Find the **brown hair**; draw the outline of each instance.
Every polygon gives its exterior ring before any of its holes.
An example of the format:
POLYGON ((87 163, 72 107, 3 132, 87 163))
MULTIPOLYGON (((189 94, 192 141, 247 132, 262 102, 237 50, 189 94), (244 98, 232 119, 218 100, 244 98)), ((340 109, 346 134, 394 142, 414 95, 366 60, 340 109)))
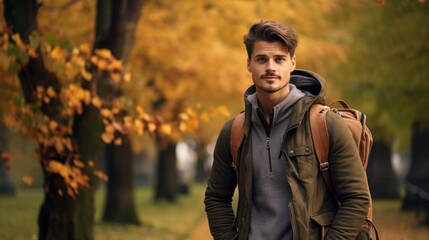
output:
POLYGON ((266 20, 262 20, 258 23, 256 23, 251 26, 248 33, 244 37, 244 43, 246 47, 249 60, 250 59, 253 51, 255 41, 280 42, 284 46, 292 58, 294 56, 295 50, 298 44, 298 36, 295 31, 291 28, 280 23, 274 21, 266 20))

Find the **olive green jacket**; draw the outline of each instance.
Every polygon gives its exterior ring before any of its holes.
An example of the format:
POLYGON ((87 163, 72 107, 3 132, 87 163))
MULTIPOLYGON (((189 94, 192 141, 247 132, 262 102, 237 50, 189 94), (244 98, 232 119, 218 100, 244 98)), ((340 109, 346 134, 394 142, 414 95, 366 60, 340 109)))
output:
MULTIPOLYGON (((321 239, 322 225, 331 227, 325 239, 356 239, 360 228, 366 218, 369 206, 369 198, 365 171, 361 163, 355 143, 348 128, 339 115, 331 112, 327 113, 327 122, 330 148, 329 153, 329 169, 332 183, 335 193, 335 198, 327 187, 322 177, 315 154, 310 129, 308 111, 311 105, 316 102, 324 104, 325 80, 316 74, 308 71, 300 70, 295 70, 292 74, 290 82, 296 85, 298 89, 309 92, 317 97, 305 97, 299 100, 294 104, 288 127, 285 134, 282 150, 286 157, 286 176, 292 192, 292 200, 284 205, 289 208, 293 234, 293 239, 321 239)), ((213 164, 205 195, 205 204, 211 232, 215 240, 247 239, 250 231, 250 227, 252 203, 252 160, 251 138, 247 137, 251 127, 250 114, 251 108, 249 104, 245 99, 245 121, 243 127, 244 139, 238 151, 239 168, 237 173, 232 166, 232 160, 230 152, 230 136, 232 121, 227 122, 221 131, 215 147, 213 164), (237 213, 235 216, 232 205, 232 198, 238 182, 239 197, 237 213)), ((245 97, 255 92, 255 87, 253 86, 246 92, 245 97)))

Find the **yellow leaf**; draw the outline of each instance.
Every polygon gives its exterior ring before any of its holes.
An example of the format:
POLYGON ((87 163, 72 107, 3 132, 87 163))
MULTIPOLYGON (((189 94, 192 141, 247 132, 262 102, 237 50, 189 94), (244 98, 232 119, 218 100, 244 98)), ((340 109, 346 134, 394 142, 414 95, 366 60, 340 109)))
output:
POLYGON ((83 168, 84 167, 84 163, 81 161, 75 159, 73 162, 74 165, 79 168, 83 168))
POLYGON ((102 139, 105 143, 110 144, 114 138, 114 134, 113 133, 105 132, 104 132, 101 137, 102 139))
POLYGON ((97 65, 99 60, 97 56, 93 56, 90 58, 90 62, 94 64, 95 65, 97 65))
POLYGON ((100 59, 97 64, 98 68, 101 70, 106 70, 108 66, 108 62, 106 60, 100 59))
POLYGON ((50 100, 50 98, 46 96, 44 97, 43 98, 44 103, 49 104, 50 100))
POLYGON ((65 166, 61 163, 57 161, 53 160, 50 160, 49 159, 48 164, 46 168, 47 172, 54 173, 59 173, 64 167, 65 166))
POLYGON ((115 131, 115 127, 112 125, 106 125, 105 128, 105 132, 110 133, 114 133, 115 131))
POLYGON ((82 77, 86 80, 89 81, 92 79, 92 74, 90 72, 86 71, 87 70, 83 67, 82 67, 80 72, 82 77))
POLYGON ((68 176, 69 176, 69 172, 70 172, 68 167, 64 166, 65 167, 61 168, 59 174, 64 178, 66 183, 69 183, 70 181, 70 180, 68 176))
POLYGON ((162 132, 167 135, 170 135, 172 131, 172 129, 171 125, 167 124, 162 124, 161 127, 161 132, 162 132))
POLYGON ((34 183, 34 180, 32 175, 31 174, 27 174, 22 177, 22 181, 26 184, 30 186, 31 185, 34 183))
POLYGON ((132 118, 129 116, 125 116, 123 120, 124 120, 124 127, 129 129, 130 128, 132 127, 132 118))
POLYGON ((112 116, 112 114, 110 110, 106 108, 103 108, 101 111, 101 115, 106 118, 108 118, 112 116))
POLYGON ((28 48, 27 51, 28 55, 32 58, 37 58, 38 55, 35 49, 31 48, 28 48))
POLYGON ((144 123, 139 119, 135 119, 134 122, 134 127, 137 133, 137 134, 142 135, 144 132, 144 123))
POLYGON ((94 163, 91 159, 88 163, 89 168, 90 167, 94 167, 94 163))
POLYGON ((63 153, 64 151, 64 146, 62 142, 57 140, 56 140, 54 144, 55 148, 58 154, 59 153, 63 153))
POLYGON ((108 181, 108 176, 103 172, 99 170, 94 170, 94 175, 101 179, 101 180, 108 181))
POLYGON ((185 132, 187 130, 187 126, 186 123, 182 122, 179 124, 179 130, 183 132, 185 132))
POLYGON ((102 102, 100 98, 98 97, 93 97, 91 102, 93 106, 98 107, 96 108, 100 108, 102 104, 102 102))
POLYGON ((39 128, 42 134, 47 135, 49 133, 49 129, 47 125, 43 125, 39 126, 39 128))
POLYGON ((131 79, 131 72, 130 74, 129 72, 124 75, 124 80, 125 82, 129 82, 131 79))
POLYGON ((122 139, 120 138, 116 138, 114 142, 114 144, 118 146, 122 144, 122 139))
POLYGON ((148 127, 149 132, 153 133, 156 129, 156 125, 153 123, 149 123, 147 127, 148 127))
POLYGON ((97 56, 102 57, 108 59, 112 58, 112 55, 110 50, 106 49, 96 49, 95 51, 96 55, 99 55, 97 56))
POLYGON ((56 130, 58 126, 58 123, 55 121, 53 120, 49 122, 49 128, 52 132, 56 130))
POLYGON ((110 74, 110 75, 113 81, 114 80, 115 82, 119 82, 121 79, 121 74, 117 73, 114 73, 110 74))
POLYGON ((220 114, 226 117, 230 117, 231 115, 231 114, 228 110, 226 106, 223 105, 219 107, 218 110, 220 114))
POLYGON ((203 121, 208 122, 210 118, 208 113, 207 112, 203 112, 200 116, 200 119, 203 121))
POLYGON ((52 98, 52 97, 56 97, 57 95, 55 91, 52 86, 50 86, 47 88, 47 92, 46 92, 48 96, 52 98))
POLYGON ((89 45, 90 44, 85 43, 83 45, 82 43, 79 47, 80 51, 84 54, 89 55, 91 53, 91 49, 89 45))
POLYGON ((145 114, 145 113, 144 109, 140 106, 136 106, 136 110, 138 114, 145 114))
POLYGON ((88 105, 91 101, 91 93, 88 91, 84 91, 83 94, 83 100, 86 105, 88 105))
POLYGON ((15 34, 14 35, 13 33, 12 38, 17 46, 20 48, 24 50, 26 48, 25 45, 21 39, 18 33, 15 34))
POLYGON ((113 61, 109 64, 108 71, 113 71, 117 70, 120 71, 124 68, 123 67, 122 61, 116 60, 111 60, 113 61))
POLYGON ((59 60, 63 60, 65 59, 67 55, 66 53, 61 47, 57 46, 52 50, 51 55, 51 57, 56 60, 61 61, 59 60))
POLYGON ((188 114, 182 113, 178 115, 180 116, 179 117, 180 119, 185 121, 189 119, 189 116, 187 115, 188 114))

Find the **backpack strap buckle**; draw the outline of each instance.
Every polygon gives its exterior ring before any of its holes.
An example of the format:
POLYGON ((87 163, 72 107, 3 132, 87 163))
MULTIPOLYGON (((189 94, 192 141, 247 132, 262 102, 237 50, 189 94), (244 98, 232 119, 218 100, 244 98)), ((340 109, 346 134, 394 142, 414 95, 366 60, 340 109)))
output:
POLYGON ((319 168, 321 171, 325 171, 329 169, 329 162, 324 162, 319 164, 319 168))

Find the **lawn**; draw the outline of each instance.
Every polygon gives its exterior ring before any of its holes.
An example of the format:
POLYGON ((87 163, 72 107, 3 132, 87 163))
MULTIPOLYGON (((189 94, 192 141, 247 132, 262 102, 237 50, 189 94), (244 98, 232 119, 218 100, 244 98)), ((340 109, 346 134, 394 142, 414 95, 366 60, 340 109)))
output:
MULTIPOLYGON (((96 220, 94 232, 96 240, 131 240, 135 239, 154 240, 200 240, 211 239, 209 234, 204 211, 203 199, 204 185, 193 185, 189 195, 179 197, 177 203, 153 202, 151 188, 139 188, 136 192, 136 207, 142 224, 139 226, 104 223, 100 221, 102 212, 104 192, 98 191, 96 197, 96 220)), ((37 215, 42 199, 42 191, 37 189, 25 190, 19 190, 16 197, 0 197, 0 240, 26 240, 37 239, 37 215)), ((379 230, 382 239, 413 240, 424 240, 429 239, 429 227, 420 225, 417 221, 414 213, 408 213, 400 211, 400 200, 376 200, 374 204, 374 220, 379 230)))
MULTIPOLYGON (((151 189, 147 188, 139 188, 136 192, 136 207, 142 224, 139 226, 115 224, 104 223, 100 221, 103 207, 104 190, 97 191, 96 200, 96 220, 94 232, 96 240, 137 239, 175 240, 188 239, 189 234, 194 230, 205 217, 203 202, 204 185, 193 185, 189 195, 185 196, 180 196, 176 203, 158 202, 154 202, 151 189)), ((37 217, 39 208, 42 201, 42 190, 33 189, 19 190, 16 197, 0 197, 0 239, 5 240, 20 240, 37 239, 37 217)))

